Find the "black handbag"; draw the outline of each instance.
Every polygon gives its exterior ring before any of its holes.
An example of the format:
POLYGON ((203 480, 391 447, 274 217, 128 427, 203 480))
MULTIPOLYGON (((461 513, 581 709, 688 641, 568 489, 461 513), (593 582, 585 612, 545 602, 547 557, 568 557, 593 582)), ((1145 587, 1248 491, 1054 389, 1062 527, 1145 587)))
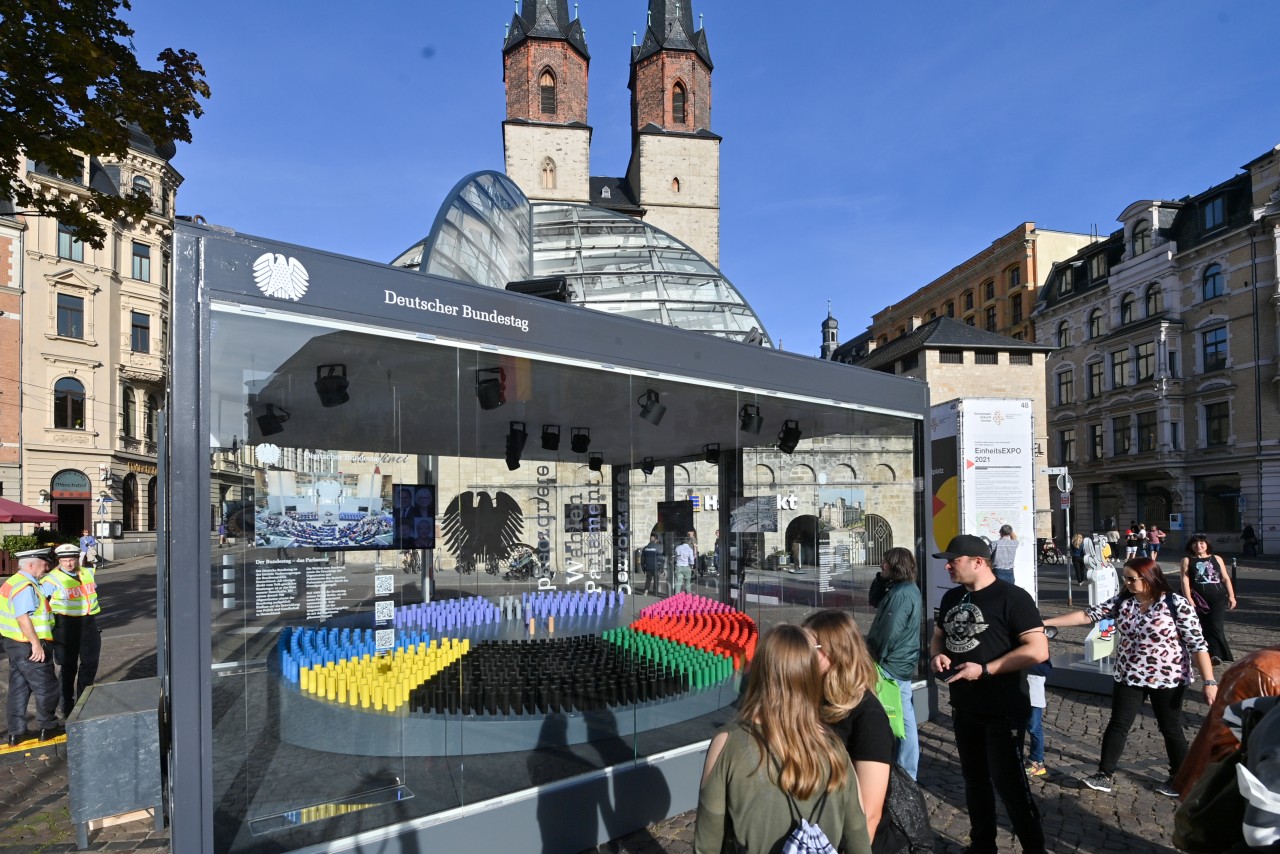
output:
POLYGON ((934 850, 934 837, 922 791, 908 773, 895 763, 891 765, 891 774, 882 817, 872 847, 874 854, 896 854, 903 851, 912 854, 931 854, 934 850))

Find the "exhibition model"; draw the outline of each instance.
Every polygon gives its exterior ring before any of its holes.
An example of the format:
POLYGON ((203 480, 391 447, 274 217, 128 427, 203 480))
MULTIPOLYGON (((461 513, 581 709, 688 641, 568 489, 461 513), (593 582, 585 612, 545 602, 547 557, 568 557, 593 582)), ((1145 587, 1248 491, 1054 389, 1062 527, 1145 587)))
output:
MULTIPOLYGON (((281 734, 292 744, 335 752, 374 756, 479 754, 537 748, 545 722, 562 716, 569 744, 660 728, 719 709, 735 700, 740 675, 754 653, 758 635, 756 623, 742 611, 706 597, 682 593, 642 609, 633 623, 622 625, 625 596, 620 592, 544 590, 490 599, 475 596, 396 608, 387 628, 353 628, 340 618, 321 628, 293 627, 282 630, 275 659, 281 679, 281 734)), ((370 616, 363 614, 346 617, 347 622, 370 616)))

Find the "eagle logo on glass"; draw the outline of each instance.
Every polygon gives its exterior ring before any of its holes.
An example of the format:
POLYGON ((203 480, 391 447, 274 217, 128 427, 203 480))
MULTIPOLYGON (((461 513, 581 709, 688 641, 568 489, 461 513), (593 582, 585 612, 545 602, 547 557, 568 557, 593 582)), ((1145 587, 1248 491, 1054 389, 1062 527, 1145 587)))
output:
POLYGON ((267 252, 257 258, 253 265, 253 274, 256 285, 264 295, 274 298, 297 301, 307 292, 309 281, 309 276, 304 266, 295 258, 276 253, 267 252))

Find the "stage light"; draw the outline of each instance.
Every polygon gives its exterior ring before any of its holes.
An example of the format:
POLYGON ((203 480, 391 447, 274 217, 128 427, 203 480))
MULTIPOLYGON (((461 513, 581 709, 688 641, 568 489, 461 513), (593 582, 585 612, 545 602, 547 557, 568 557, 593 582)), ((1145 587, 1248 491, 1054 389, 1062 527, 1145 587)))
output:
POLYGON ((594 472, 600 472, 604 462, 602 454, 598 453, 591 453, 589 457, 588 465, 590 470, 594 472))
POLYGON ((797 445, 803 434, 796 420, 786 420, 782 429, 778 435, 778 449, 784 453, 789 454, 794 452, 797 445))
POLYGON ((322 407, 328 408, 341 405, 349 401, 347 371, 346 365, 341 364, 318 365, 315 387, 321 403, 322 407), (322 373, 327 369, 328 373, 322 373))
POLYGON ((590 432, 588 428, 572 428, 571 433, 571 448, 574 453, 587 453, 590 446, 590 432))
POLYGON ((491 410, 501 407, 506 401, 505 376, 505 370, 501 368, 477 369, 476 393, 479 404, 482 410, 491 410), (496 376, 480 377, 481 374, 496 374, 496 376))
POLYGON ((521 455, 527 439, 526 423, 518 421, 512 421, 506 439, 506 449, 505 458, 508 469, 514 471, 520 467, 521 455))
POLYGON ((719 461, 720 447, 719 443, 711 443, 703 446, 703 453, 705 462, 712 464, 718 464, 719 461))
POLYGON ((286 411, 272 404, 266 404, 263 412, 257 416, 257 421, 261 435, 265 437, 277 434, 283 431, 283 424, 289 420, 290 414, 286 411))
POLYGON ((558 450, 560 441, 560 427, 557 425, 543 425, 541 433, 541 447, 546 450, 553 451, 558 450))
POLYGON ((653 474, 655 467, 654 459, 651 457, 644 457, 641 466, 641 470, 647 477, 653 474))
POLYGON ((665 414, 667 407, 659 402, 659 394, 655 391, 650 389, 637 399, 637 403, 641 406, 639 416, 655 426, 659 425, 665 414))
POLYGON ((750 404, 745 404, 740 411, 740 431, 757 435, 760 433, 763 425, 763 420, 758 406, 750 404))

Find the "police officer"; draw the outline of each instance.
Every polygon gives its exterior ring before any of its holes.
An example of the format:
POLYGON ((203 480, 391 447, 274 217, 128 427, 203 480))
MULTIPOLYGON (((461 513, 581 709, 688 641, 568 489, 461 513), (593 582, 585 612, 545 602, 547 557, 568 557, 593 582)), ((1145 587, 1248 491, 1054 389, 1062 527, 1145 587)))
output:
POLYGON ((64 730, 57 724, 58 686, 52 655, 46 645, 52 640, 54 619, 46 593, 41 589, 40 582, 49 568, 47 549, 38 549, 16 553, 19 571, 0 585, 0 631, 9 665, 7 710, 8 746, 14 747, 37 733, 27 733, 26 722, 28 700, 33 693, 36 699, 36 714, 40 741, 59 736, 64 730))
POLYGON ((54 634, 54 653, 60 672, 63 717, 69 716, 77 699, 86 687, 94 683, 100 660, 101 636, 95 617, 100 611, 93 567, 79 565, 80 552, 75 544, 60 544, 54 551, 58 565, 50 571, 42 584, 55 617, 54 634))

